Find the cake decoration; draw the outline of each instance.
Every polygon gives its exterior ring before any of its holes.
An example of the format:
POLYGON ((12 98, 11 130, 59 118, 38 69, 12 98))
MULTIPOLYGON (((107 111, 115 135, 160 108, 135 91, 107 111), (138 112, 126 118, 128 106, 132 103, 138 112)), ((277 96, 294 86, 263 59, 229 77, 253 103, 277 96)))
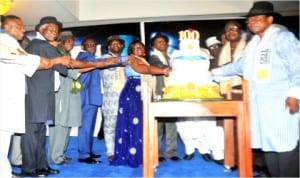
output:
POLYGON ((171 61, 172 71, 169 76, 165 78, 166 87, 163 90, 163 99, 196 99, 217 98, 221 98, 219 91, 219 86, 211 80, 209 69, 209 58, 210 56, 208 50, 200 48, 200 34, 197 30, 193 29, 187 29, 179 32, 179 50, 173 52, 171 57, 171 61))

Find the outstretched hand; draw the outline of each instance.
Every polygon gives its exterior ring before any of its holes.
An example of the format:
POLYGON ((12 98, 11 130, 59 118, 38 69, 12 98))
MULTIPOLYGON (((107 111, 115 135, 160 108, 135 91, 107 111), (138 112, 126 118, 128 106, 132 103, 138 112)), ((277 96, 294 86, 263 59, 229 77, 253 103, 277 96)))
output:
POLYGON ((106 66, 117 65, 119 63, 119 59, 115 57, 111 58, 107 58, 103 60, 104 65, 106 66))
POLYGON ((58 57, 59 61, 60 64, 65 66, 69 68, 70 67, 72 67, 71 63, 72 65, 71 61, 72 61, 70 56, 60 56, 62 57, 58 57))

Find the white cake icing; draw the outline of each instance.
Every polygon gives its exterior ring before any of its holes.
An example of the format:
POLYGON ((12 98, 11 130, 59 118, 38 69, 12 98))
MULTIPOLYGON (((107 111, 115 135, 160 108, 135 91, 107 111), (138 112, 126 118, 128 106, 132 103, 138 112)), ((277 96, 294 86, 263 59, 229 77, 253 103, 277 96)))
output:
POLYGON ((203 96, 203 93, 199 93, 202 89, 212 85, 216 86, 216 84, 212 82, 209 72, 209 52, 202 48, 200 48, 200 43, 199 41, 200 35, 198 31, 190 29, 179 32, 180 36, 179 41, 180 39, 179 50, 175 51, 171 57, 171 61, 172 71, 165 81, 166 85, 163 98, 199 98, 203 96))

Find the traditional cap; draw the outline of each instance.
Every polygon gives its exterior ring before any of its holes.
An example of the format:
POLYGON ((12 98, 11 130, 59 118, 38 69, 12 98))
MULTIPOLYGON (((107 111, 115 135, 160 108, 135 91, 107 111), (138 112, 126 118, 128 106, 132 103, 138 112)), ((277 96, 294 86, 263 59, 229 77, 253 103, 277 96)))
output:
POLYGON ((109 36, 107 39, 107 43, 106 43, 108 47, 113 41, 117 40, 115 41, 119 41, 123 46, 124 44, 126 42, 117 35, 111 35, 113 36, 109 36))
POLYGON ((206 46, 209 47, 215 44, 221 44, 221 43, 219 40, 218 41, 216 36, 212 36, 208 38, 207 38, 205 42, 206 42, 206 46))
POLYGON ((64 31, 62 32, 61 32, 57 40, 59 41, 63 41, 64 40, 68 37, 74 37, 71 31, 64 31))
POLYGON ((251 8, 246 16, 247 17, 255 16, 260 15, 274 15, 279 13, 275 13, 274 10, 273 4, 267 1, 257 1, 259 2, 254 2, 253 7, 251 8))
POLYGON ((38 31, 41 26, 45 24, 52 23, 56 24, 58 27, 60 31, 62 28, 62 23, 57 20, 56 17, 50 16, 46 16, 42 18, 41 18, 39 23, 40 24, 36 25, 35 30, 38 31))

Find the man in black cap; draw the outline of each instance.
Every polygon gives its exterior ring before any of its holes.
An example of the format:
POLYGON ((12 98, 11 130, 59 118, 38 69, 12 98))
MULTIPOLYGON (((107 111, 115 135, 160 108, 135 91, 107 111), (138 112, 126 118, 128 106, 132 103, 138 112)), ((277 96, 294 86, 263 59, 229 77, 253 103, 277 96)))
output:
POLYGON ((300 75, 300 45, 299 41, 294 34, 273 24, 277 13, 274 12, 273 4, 266 1, 260 1, 255 3, 247 15, 247 25, 249 29, 254 35, 249 42, 244 54, 233 62, 222 67, 212 70, 212 75, 241 75, 249 81, 250 90, 249 95, 251 118, 251 147, 254 149, 262 149, 268 170, 272 177, 299 177, 299 125, 300 75))
MULTIPOLYGON (((57 90, 59 86, 59 73, 62 75, 67 75, 67 67, 60 65, 56 65, 50 69, 37 71, 32 77, 26 77, 28 91, 25 102, 26 104, 26 132, 22 137, 21 141, 22 155, 22 174, 25 176, 46 176, 49 174, 58 174, 59 170, 50 168, 48 164, 45 150, 46 130, 46 125, 54 124, 55 110, 55 98, 54 94, 57 90)), ((62 23, 58 21, 55 17, 49 16, 42 18, 36 28, 37 34, 37 38, 31 41, 26 48, 26 52, 50 58, 62 56, 57 49, 49 43, 56 40, 62 27, 62 23)))

